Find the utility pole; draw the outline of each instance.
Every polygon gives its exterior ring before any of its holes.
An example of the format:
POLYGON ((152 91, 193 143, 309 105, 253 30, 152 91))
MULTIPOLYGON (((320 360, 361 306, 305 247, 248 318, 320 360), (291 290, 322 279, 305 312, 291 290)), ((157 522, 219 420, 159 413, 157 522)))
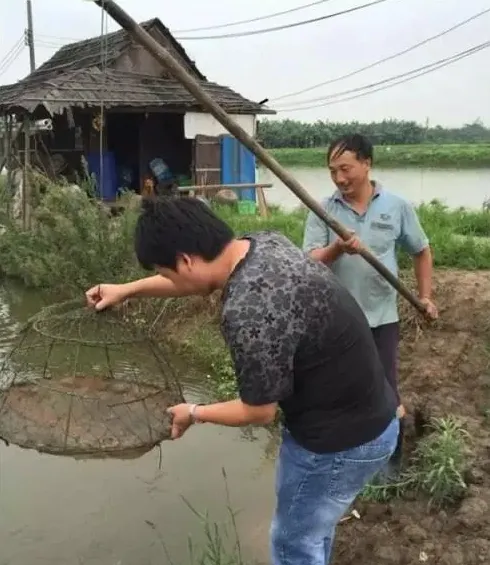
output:
POLYGON ((32 0, 26 0, 27 8, 27 20, 26 39, 26 43, 29 48, 30 62, 30 68, 31 74, 35 69, 35 53, 34 40, 33 27, 32 4, 32 0))

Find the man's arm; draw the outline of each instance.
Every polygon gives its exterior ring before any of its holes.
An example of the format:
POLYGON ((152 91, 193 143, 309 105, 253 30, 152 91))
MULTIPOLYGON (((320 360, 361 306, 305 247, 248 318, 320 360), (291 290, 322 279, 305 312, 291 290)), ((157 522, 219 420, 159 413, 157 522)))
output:
POLYGON ((195 416, 198 421, 233 427, 237 427, 249 425, 268 425, 274 421, 277 409, 277 403, 273 403, 256 406, 245 404, 241 399, 237 399, 226 402, 197 406, 195 410, 195 416))
MULTIPOLYGON (((303 328, 302 310, 299 314, 295 310, 296 302, 292 298, 287 306, 281 309, 274 309, 266 293, 258 292, 256 296, 255 311, 262 315, 252 315, 244 320, 242 310, 226 315, 223 324, 223 331, 232 356, 238 385, 239 399, 227 402, 197 407, 195 412, 196 420, 230 426, 241 426, 251 424, 266 425, 274 421, 276 415, 278 402, 292 394, 294 382, 294 359, 303 328)), ((296 292, 294 288, 284 292, 296 292)))
MULTIPOLYGON (((320 220, 316 214, 310 211, 307 216, 304 233, 303 242, 303 250, 308 253, 312 259, 328 264, 332 263, 342 254, 341 250, 336 240, 330 244, 329 229, 322 220, 320 220)), ((322 205, 327 206, 325 201, 322 205)))
POLYGON ((125 295, 129 298, 142 297, 178 297, 183 295, 170 279, 165 278, 160 275, 155 275, 127 283, 122 285, 125 295))
MULTIPOLYGON (((261 315, 253 316, 243 319, 241 310, 233 313, 224 319, 223 326, 224 334, 233 359, 238 385, 240 399, 196 407, 194 413, 195 420, 199 421, 228 426, 265 425, 273 422, 276 415, 278 403, 292 394, 294 382, 294 358, 304 325, 301 315, 293 311, 294 300, 289 306, 279 310, 271 308, 271 304, 259 292, 258 302, 254 303, 257 314, 266 312, 267 316, 261 315)), ((181 436, 192 423, 191 406, 186 403, 169 408, 169 412, 173 415, 172 437, 175 439, 181 436)))
POLYGON ((321 262, 327 265, 331 265, 341 254, 342 256, 342 250, 338 243, 340 241, 336 240, 332 243, 324 247, 320 248, 312 249, 309 253, 310 257, 314 260, 321 262))
POLYGON ((89 289, 86 293, 86 298, 89 305, 99 311, 121 303, 129 298, 138 297, 158 297, 169 298, 185 296, 186 293, 181 289, 177 287, 170 280, 158 275, 149 277, 123 284, 99 284, 89 289))
POLYGON ((401 227, 398 242, 404 250, 408 252, 413 258, 415 276, 417 281, 419 297, 422 299, 430 299, 432 291, 432 255, 427 236, 421 225, 415 210, 408 202, 404 202, 401 213, 401 227))
POLYGON ((413 256, 414 270, 417 282, 419 298, 422 299, 431 299, 432 289, 432 274, 433 266, 432 255, 430 247, 428 246, 419 253, 413 256))

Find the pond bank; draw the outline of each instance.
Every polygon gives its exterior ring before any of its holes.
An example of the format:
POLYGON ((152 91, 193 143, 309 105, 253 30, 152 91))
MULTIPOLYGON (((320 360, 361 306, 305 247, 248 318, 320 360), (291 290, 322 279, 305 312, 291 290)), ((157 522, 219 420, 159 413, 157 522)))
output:
MULTIPOLYGON (((421 168, 469 168, 490 167, 490 144, 422 144, 418 145, 396 145, 374 146, 374 166, 384 168, 414 167, 421 168)), ((271 154, 284 166, 293 167, 326 167, 326 147, 313 147, 311 148, 286 148, 270 149, 271 154)))

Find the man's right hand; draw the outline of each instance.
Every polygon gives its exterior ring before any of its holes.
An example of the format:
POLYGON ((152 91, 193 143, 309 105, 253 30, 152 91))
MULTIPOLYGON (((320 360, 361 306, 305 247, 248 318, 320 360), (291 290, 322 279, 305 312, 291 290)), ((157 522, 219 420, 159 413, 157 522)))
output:
POLYGON ((109 307, 119 304, 130 297, 125 284, 101 284, 93 287, 86 292, 86 297, 88 305, 94 308, 98 311, 102 311, 109 307))
POLYGON ((352 255, 354 254, 358 254, 361 248, 361 242, 359 238, 355 233, 356 232, 351 231, 352 235, 348 240, 344 240, 338 237, 334 242, 337 248, 339 254, 347 253, 352 255))

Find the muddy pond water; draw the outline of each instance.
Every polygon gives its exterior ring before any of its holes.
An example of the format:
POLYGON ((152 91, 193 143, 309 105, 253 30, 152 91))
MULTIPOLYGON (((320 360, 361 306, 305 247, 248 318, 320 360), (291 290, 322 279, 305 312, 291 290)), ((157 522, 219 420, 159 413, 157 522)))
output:
MULTIPOLYGON (((239 511, 238 526, 244 554, 265 563, 267 554, 267 535, 273 500, 273 462, 266 456, 270 438, 261 429, 250 434, 239 430, 202 425, 193 427, 180 441, 163 443, 161 448, 134 460, 81 460, 45 455, 0 443, 0 565, 161 565, 168 563, 163 544, 175 565, 189 564, 188 537, 192 537, 197 544, 203 540, 203 526, 183 501, 183 496, 200 512, 209 512, 211 520, 228 522, 224 470, 234 509, 239 511)), ((45 302, 38 294, 8 285, 0 288, 0 356, 5 356, 14 341, 20 325, 41 308, 45 302)), ((186 398, 191 401, 206 399, 205 377, 179 363, 186 398)))
MULTIPOLYGON (((389 169, 374 169, 372 177, 382 183, 385 188, 402 196, 417 205, 423 202, 427 203, 434 199, 438 199, 451 208, 462 206, 475 209, 481 208, 484 201, 490 197, 490 168, 470 169, 435 169, 401 168, 389 169)), ((290 172, 298 179, 314 198, 322 199, 331 194, 334 189, 328 170, 324 168, 290 168, 290 172)), ((298 198, 271 173, 263 168, 259 168, 259 174, 260 182, 273 184, 273 188, 265 191, 267 200, 271 204, 279 205, 286 210, 292 210, 300 204, 298 198)))
MULTIPOLYGON (((198 543, 203 540, 203 526, 182 500, 184 496, 198 511, 209 513, 212 520, 228 522, 226 493, 222 469, 226 471, 233 508, 239 511, 237 520, 244 555, 267 562, 267 535, 273 504, 273 463, 267 455, 271 440, 266 432, 258 430, 251 435, 239 430, 206 426, 194 426, 182 440, 162 443, 162 447, 134 460, 83 461, 44 455, 0 443, 0 565, 161 565, 169 563, 162 545, 163 541, 174 565, 189 565, 188 536, 198 543)), ((478 209, 490 194, 490 169, 464 170, 441 170, 396 169, 376 171, 374 176, 392 190, 418 203, 438 198, 451 207, 466 206, 478 209)), ((20 325, 46 303, 39 294, 8 285, 0 288, 0 363, 13 343, 20 325)), ((316 199, 332 193, 332 185, 326 169, 291 169, 316 199)), ((295 208, 300 202, 271 173, 260 170, 262 182, 273 182, 274 186, 267 194, 268 201, 288 209, 295 208)), ((179 363, 184 392, 189 401, 206 399, 205 377, 179 363)))

